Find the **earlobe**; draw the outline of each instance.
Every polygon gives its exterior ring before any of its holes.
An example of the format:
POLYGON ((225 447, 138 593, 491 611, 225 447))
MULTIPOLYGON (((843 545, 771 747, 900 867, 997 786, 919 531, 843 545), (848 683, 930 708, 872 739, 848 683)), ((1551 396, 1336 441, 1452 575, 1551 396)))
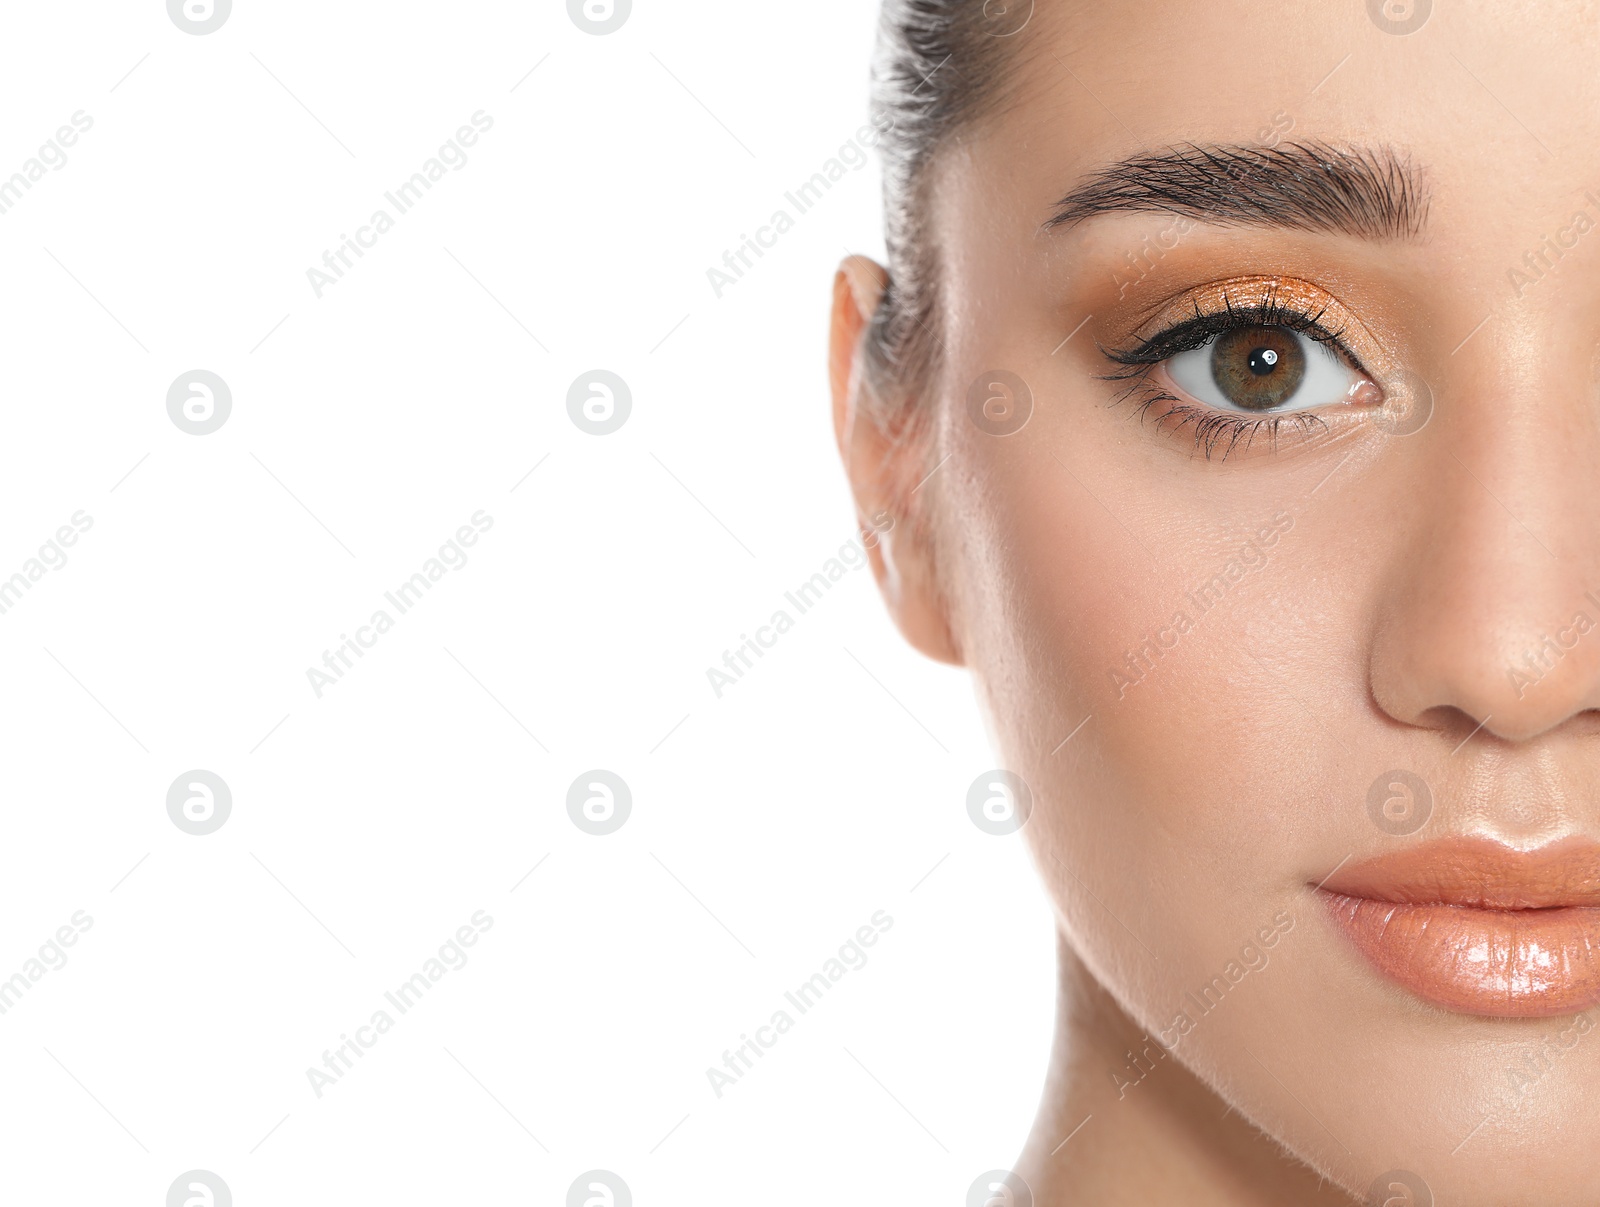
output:
POLYGON ((925 476, 926 441, 905 435, 903 423, 888 431, 863 369, 863 342, 889 281, 885 269, 866 257, 850 256, 841 264, 834 281, 829 365, 836 439, 855 500, 860 530, 877 583, 897 627, 912 646, 933 659, 961 666, 963 660, 936 572, 925 501, 912 498, 925 476))

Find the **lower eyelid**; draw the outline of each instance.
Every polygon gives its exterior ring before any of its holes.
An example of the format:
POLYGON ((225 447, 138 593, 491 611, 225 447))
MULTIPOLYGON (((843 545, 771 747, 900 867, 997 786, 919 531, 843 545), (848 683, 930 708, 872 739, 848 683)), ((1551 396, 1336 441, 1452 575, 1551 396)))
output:
POLYGON ((1237 452, 1249 452, 1259 441, 1266 440, 1276 451, 1280 430, 1287 428, 1294 434, 1303 436, 1326 428, 1326 422, 1313 410, 1306 410, 1254 415, 1243 412, 1224 411, 1198 402, 1185 402, 1155 386, 1147 377, 1129 387, 1118 401, 1126 401, 1142 392, 1144 397, 1136 403, 1134 414, 1141 419, 1153 418, 1157 426, 1164 428, 1168 438, 1176 440, 1186 433, 1192 438, 1193 447, 1208 460, 1226 460, 1237 452))

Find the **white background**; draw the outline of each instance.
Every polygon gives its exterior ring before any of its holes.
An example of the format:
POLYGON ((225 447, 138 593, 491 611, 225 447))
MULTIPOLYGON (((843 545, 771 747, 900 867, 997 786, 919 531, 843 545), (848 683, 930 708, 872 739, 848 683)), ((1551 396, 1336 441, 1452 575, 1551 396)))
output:
POLYGON ((720 300, 705 275, 863 125, 875 5, 862 0, 742 5, 642 0, 615 34, 582 32, 559 0, 428 5, 241 0, 214 34, 183 33, 157 0, 6 6, 0 49, 0 177, 18 170, 80 109, 94 125, 0 220, 6 438, 0 444, 0 579, 17 572, 80 509, 94 526, 0 618, 7 779, 0 861, 0 979, 18 972, 77 910, 94 924, 0 1019, 5 1202, 160 1205, 180 1172, 213 1170, 240 1204, 561 1203, 584 1170, 614 1170, 639 1204, 963 1201, 974 1178, 1016 1156, 1041 1087, 1052 1016, 1052 921, 1020 839, 985 836, 966 817, 966 788, 994 764, 965 674, 921 660, 892 631, 866 570, 851 573, 720 700, 706 675, 855 533, 828 417, 824 347, 831 271, 845 251, 881 249, 877 163, 850 173, 720 300), (494 128, 320 300, 306 273, 480 109, 494 128), (719 1099, 705 1075, 881 909, 894 923, 852 972, 719 1099), (495 921, 457 967, 319 1099, 306 1075, 480 909, 495 921), (306 674, 480 509, 494 527, 320 699, 306 674), (634 809, 619 832, 594 838, 567 817, 568 785, 598 767, 627 781, 634 809), (627 381, 634 409, 615 435, 587 435, 567 415, 568 385, 598 367, 627 381), (197 767, 223 777, 234 804, 221 830, 197 838, 168 819, 167 787, 197 767), (168 418, 167 387, 195 367, 221 375, 234 402, 224 427, 196 437, 168 418))

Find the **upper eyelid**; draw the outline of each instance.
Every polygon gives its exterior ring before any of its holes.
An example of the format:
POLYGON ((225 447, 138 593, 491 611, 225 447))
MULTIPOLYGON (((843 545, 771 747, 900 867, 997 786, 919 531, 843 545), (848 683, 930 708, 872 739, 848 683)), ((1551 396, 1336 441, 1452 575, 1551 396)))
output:
POLYGON ((1181 352, 1202 346, 1209 339, 1227 330, 1245 326, 1277 326, 1303 333, 1318 341, 1332 345, 1361 373, 1368 373, 1361 360, 1344 339, 1345 325, 1334 329, 1321 322, 1326 306, 1311 314, 1294 305, 1265 300, 1261 302, 1198 313, 1121 349, 1100 347, 1101 353, 1114 363, 1129 367, 1153 365, 1181 352))

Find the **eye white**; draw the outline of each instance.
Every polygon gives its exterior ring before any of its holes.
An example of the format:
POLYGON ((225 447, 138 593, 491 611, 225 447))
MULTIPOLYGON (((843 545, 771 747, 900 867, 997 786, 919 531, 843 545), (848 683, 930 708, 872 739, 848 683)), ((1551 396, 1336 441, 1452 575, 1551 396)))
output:
MULTIPOLYGON (((1213 374, 1213 348, 1218 337, 1214 336, 1203 345, 1168 358, 1164 363, 1167 374, 1177 386, 1196 400, 1218 410, 1243 414, 1274 414, 1311 409, 1345 402, 1365 379, 1350 366, 1328 342, 1314 340, 1305 334, 1279 328, 1299 342, 1304 356, 1305 374, 1294 393, 1280 405, 1264 411, 1239 406, 1224 395, 1213 374)), ((1277 356, 1269 350, 1266 357, 1277 356)))

